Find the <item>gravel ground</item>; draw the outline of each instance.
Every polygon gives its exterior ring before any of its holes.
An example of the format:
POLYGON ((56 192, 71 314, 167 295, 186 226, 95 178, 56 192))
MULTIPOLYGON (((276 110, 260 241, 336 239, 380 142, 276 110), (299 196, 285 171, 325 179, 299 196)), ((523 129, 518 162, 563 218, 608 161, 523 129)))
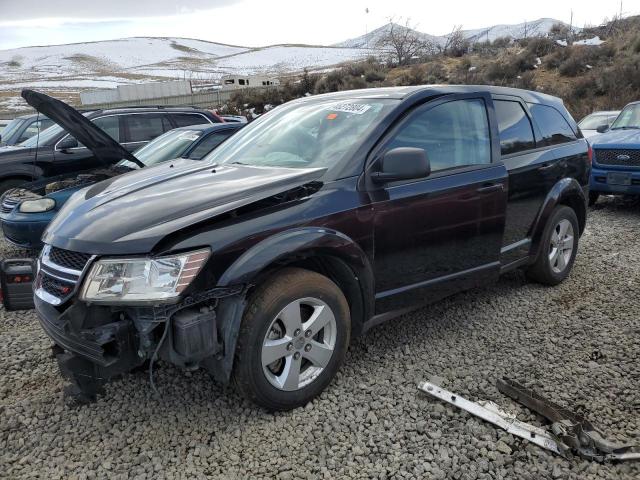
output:
POLYGON ((521 420, 536 423, 541 420, 497 391, 494 381, 505 374, 535 388, 564 405, 582 410, 609 438, 640 442, 639 342, 638 297, 640 245, 640 206, 623 205, 606 199, 593 208, 572 275, 561 287, 547 288, 527 283, 521 273, 511 273, 496 285, 463 294, 378 327, 352 344, 344 367, 326 392, 304 409, 282 414, 269 414, 240 399, 231 389, 215 385, 203 372, 185 373, 163 364, 155 378, 163 397, 153 397, 145 374, 133 374, 109 385, 106 394, 95 404, 74 409, 65 408, 61 395, 63 383, 49 354, 49 343, 33 313, 10 313, 0 310, 0 476, 4 478, 292 478, 640 479, 640 462, 606 465, 576 459, 568 461, 507 434, 465 413, 417 392, 417 381, 438 375, 444 387, 473 400, 490 399, 517 412, 521 420))

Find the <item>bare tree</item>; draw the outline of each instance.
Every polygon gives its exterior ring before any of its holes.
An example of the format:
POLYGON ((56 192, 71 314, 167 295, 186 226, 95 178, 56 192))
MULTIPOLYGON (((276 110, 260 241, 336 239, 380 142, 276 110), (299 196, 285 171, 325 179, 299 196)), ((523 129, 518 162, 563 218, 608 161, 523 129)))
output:
POLYGON ((453 28, 451 33, 447 35, 447 39, 443 48, 443 54, 459 57, 467 53, 470 47, 470 43, 469 42, 464 35, 461 24, 453 28))
POLYGON ((391 62, 400 65, 409 65, 413 60, 435 52, 435 45, 427 39, 425 35, 415 30, 415 25, 412 26, 409 17, 405 20, 404 24, 395 23, 393 17, 389 19, 389 27, 387 31, 378 41, 378 47, 390 55, 391 62))

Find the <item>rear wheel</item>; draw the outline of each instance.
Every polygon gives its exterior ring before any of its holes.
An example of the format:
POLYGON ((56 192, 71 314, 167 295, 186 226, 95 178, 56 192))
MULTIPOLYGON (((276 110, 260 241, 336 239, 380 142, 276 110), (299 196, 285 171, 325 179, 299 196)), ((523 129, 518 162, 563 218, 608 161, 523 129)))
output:
POLYGON ((234 381, 241 392, 252 401, 270 410, 289 410, 306 404, 323 390, 330 382, 342 363, 349 343, 350 331, 350 317, 348 304, 342 292, 331 280, 317 273, 297 268, 286 268, 268 279, 251 295, 242 322, 235 359, 234 381))
POLYGON ((540 283, 548 285, 556 285, 562 282, 569 274, 572 268, 578 248, 579 224, 574 210, 567 206, 558 206, 553 212, 544 230, 537 261, 528 269, 527 273, 530 278, 540 283))
POLYGON ((598 192, 594 192, 593 191, 589 192, 589 206, 593 206, 597 201, 600 195, 598 192))

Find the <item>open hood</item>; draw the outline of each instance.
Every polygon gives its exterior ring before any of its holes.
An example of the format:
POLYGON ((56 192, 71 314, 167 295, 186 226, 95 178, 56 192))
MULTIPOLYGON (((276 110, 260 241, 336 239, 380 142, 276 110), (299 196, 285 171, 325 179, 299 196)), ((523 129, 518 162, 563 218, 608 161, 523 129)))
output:
POLYGON ((65 204, 44 233, 43 241, 61 249, 98 254, 145 254, 151 252, 154 246, 166 236, 187 227, 212 220, 219 215, 321 179, 326 168, 298 168, 260 167, 241 165, 226 165, 216 166, 200 161, 181 159, 132 172, 126 175, 114 177, 77 192, 65 204))
POLYGON ((76 110, 65 103, 41 93, 27 89, 23 89, 21 95, 28 104, 41 113, 48 117, 59 125, 79 142, 86 146, 105 167, 116 163, 123 159, 130 160, 139 166, 145 167, 140 161, 102 130, 76 110))

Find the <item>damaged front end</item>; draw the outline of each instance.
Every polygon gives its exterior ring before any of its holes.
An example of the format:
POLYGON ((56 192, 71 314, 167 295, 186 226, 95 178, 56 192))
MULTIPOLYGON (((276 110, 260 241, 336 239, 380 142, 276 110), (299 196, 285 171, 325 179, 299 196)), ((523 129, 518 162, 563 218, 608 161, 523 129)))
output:
POLYGON ((108 380, 150 363, 150 369, 157 358, 187 369, 206 368, 217 378, 225 378, 220 368, 224 363, 225 345, 217 316, 221 302, 233 303, 244 296, 244 287, 214 288, 188 295, 174 304, 124 305, 104 305, 82 301, 76 295, 94 259, 91 255, 77 253, 46 246, 39 260, 35 286, 35 307, 43 329, 55 343, 53 350, 63 376, 72 383, 65 391, 77 402, 93 401, 108 380))
POLYGON ((0 207, 0 218, 5 236, 11 243, 24 248, 37 248, 41 246, 40 238, 51 220, 57 213, 66 201, 77 191, 87 186, 127 173, 133 169, 122 165, 118 165, 79 174, 64 175, 33 183, 7 191, 3 196, 0 207))

